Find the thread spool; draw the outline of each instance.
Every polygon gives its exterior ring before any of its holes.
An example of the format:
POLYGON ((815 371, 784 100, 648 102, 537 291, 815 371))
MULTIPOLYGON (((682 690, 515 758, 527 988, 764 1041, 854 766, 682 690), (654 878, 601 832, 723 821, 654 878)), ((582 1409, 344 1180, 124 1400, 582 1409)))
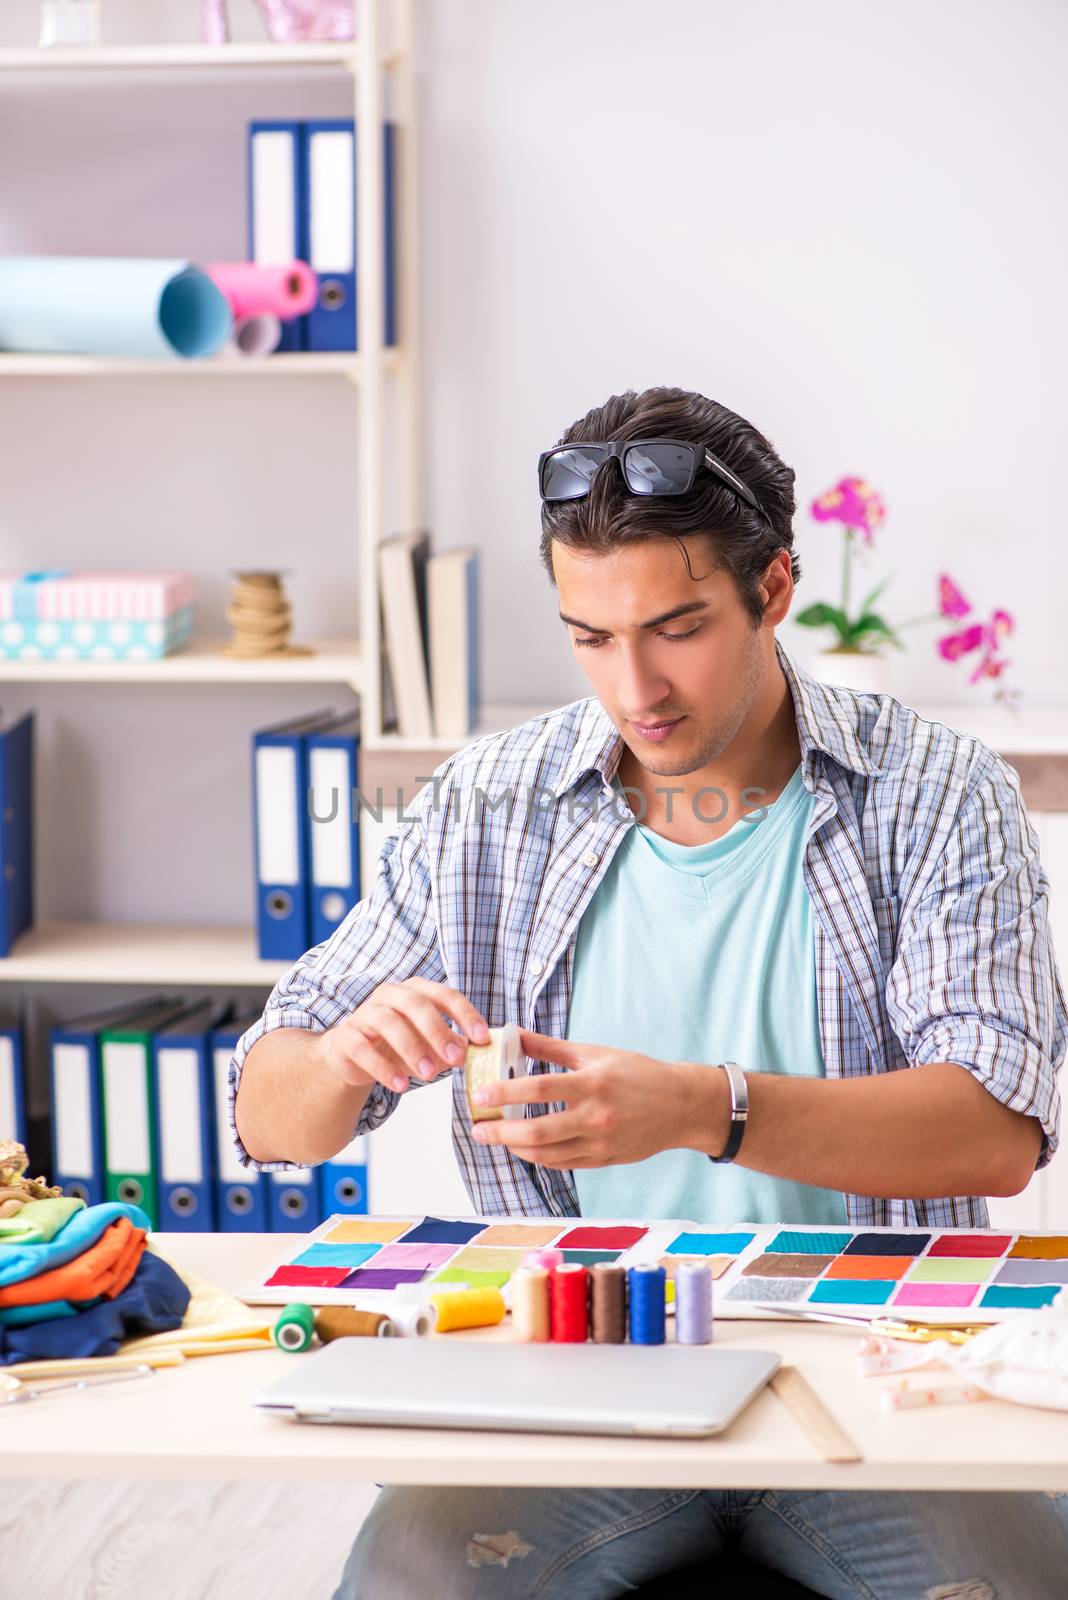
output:
POLYGON ((589 1271, 583 1264, 565 1262, 555 1267, 550 1275, 551 1337, 554 1342, 585 1342, 588 1336, 589 1271))
POLYGON ((343 1306, 321 1307, 315 1319, 315 1330, 323 1344, 342 1337, 372 1337, 381 1338, 394 1336, 396 1331, 391 1318, 385 1314, 365 1311, 343 1306))
POLYGON ((591 1327, 594 1343, 624 1343, 626 1338, 626 1271, 616 1264, 603 1262, 593 1265, 590 1282, 591 1327))
POLYGON ((525 1342, 545 1342, 549 1340, 551 1328, 549 1282, 549 1271, 543 1266, 521 1266, 513 1275, 510 1281, 512 1303, 511 1307, 513 1338, 525 1342))
POLYGON ((675 1274, 676 1327, 676 1342, 682 1344, 706 1344, 712 1341, 712 1275, 707 1264, 699 1262, 679 1262, 675 1274))
POLYGON ((506 1310, 504 1299, 497 1287, 483 1287, 438 1292, 429 1297, 434 1310, 436 1331, 442 1333, 470 1328, 497 1325, 502 1321, 506 1310))
POLYGON ((632 1266, 628 1272, 629 1306, 629 1333, 631 1342, 645 1345, 664 1344, 666 1332, 665 1305, 666 1301, 665 1292, 666 1275, 663 1267, 652 1263, 632 1266))
POLYGON ((556 1248, 538 1248, 525 1253, 521 1259, 521 1266, 536 1268, 541 1267, 550 1272, 556 1267, 564 1264, 565 1259, 564 1250, 556 1248))
POLYGON ((473 1123, 498 1119, 519 1120, 525 1116, 525 1107, 522 1103, 508 1106, 476 1106, 472 1097, 477 1088, 523 1076, 523 1055, 519 1027, 513 1023, 506 1023, 502 1027, 489 1029, 489 1042, 484 1045, 468 1044, 463 1069, 469 1112, 473 1123))
POLYGON ((315 1328, 315 1315, 312 1307, 303 1303, 292 1303, 284 1307, 272 1329, 272 1338, 277 1347, 291 1353, 303 1352, 310 1346, 315 1328))
POLYGON ((393 1324, 395 1333, 403 1337, 426 1337, 432 1330, 434 1318, 431 1306, 425 1302, 401 1302, 393 1306, 390 1313, 390 1320, 393 1324))

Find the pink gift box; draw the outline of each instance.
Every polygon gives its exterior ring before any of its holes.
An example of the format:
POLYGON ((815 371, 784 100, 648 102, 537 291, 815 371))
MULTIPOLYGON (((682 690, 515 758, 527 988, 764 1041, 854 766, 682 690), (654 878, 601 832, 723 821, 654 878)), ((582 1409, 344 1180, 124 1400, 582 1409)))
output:
POLYGON ((154 572, 81 572, 55 569, 36 573, 0 574, 0 621, 159 621, 193 604, 195 583, 190 574, 170 571, 154 572))

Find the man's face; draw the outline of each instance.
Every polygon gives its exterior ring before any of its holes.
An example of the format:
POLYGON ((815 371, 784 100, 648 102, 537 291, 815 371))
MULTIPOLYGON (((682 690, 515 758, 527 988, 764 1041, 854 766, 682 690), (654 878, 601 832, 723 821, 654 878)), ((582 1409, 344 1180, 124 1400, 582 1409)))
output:
POLYGON ((754 627, 728 570, 715 568, 715 543, 706 535, 684 536, 693 579, 675 537, 652 537, 599 555, 580 554, 554 542, 551 550, 561 615, 567 623, 574 652, 595 693, 640 765, 656 776, 679 776, 701 770, 722 752, 744 724, 760 692, 773 644, 771 627, 754 627))

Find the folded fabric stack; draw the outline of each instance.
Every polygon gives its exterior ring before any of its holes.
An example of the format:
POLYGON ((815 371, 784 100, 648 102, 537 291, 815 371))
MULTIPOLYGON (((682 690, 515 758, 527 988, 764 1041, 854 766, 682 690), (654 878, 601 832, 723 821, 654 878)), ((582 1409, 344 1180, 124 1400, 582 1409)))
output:
POLYGON ((82 1200, 59 1196, 54 1190, 47 1198, 29 1198, 0 1219, 0 1366, 31 1359, 114 1355, 125 1339, 180 1328, 190 1297, 190 1290, 169 1264, 144 1248, 150 1220, 138 1207, 115 1202, 86 1207, 82 1200))

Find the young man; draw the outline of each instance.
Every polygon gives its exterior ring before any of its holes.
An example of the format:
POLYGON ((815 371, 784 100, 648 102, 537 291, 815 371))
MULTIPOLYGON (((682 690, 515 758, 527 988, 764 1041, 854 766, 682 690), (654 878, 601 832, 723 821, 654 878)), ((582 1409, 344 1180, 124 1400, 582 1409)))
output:
MULTIPOLYGON (((477 1212, 987 1227, 986 1195, 1014 1195, 1055 1152, 1068 1016, 1047 926, 1048 886, 1014 772, 991 750, 886 698, 823 687, 799 670, 775 639, 800 574, 792 539, 793 475, 756 428, 713 401, 672 388, 615 397, 572 426, 541 462, 543 555, 572 644, 595 695, 466 748, 442 766, 382 852, 375 886, 334 935, 281 978, 259 1023, 241 1039, 231 1071, 235 1137, 244 1162, 268 1168, 321 1161, 389 1116, 404 1089, 454 1067, 489 1025, 518 1020, 533 1072, 488 1097, 526 1104, 526 1118, 471 1125, 459 1073, 454 1079, 454 1146, 477 1212)), ((385 1489, 357 1540, 338 1594, 348 1600, 617 1596, 656 1576, 715 1559, 728 1542, 824 1595, 903 1600, 948 1594, 1033 1600, 1063 1594, 1068 1500, 1036 1495, 466 1490, 385 1489)))

